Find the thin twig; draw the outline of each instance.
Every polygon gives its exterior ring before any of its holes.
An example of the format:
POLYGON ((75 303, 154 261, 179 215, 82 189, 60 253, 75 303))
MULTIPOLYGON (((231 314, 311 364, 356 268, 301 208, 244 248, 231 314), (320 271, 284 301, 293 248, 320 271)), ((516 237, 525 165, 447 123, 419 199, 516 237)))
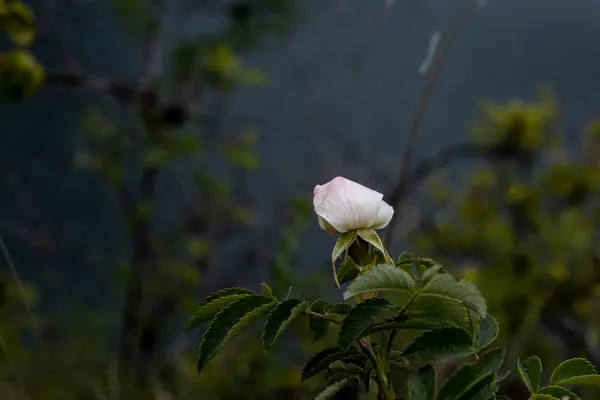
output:
POLYGON ((386 247, 390 245, 393 235, 393 229, 399 213, 398 212, 404 199, 400 188, 407 185, 413 153, 414 153, 417 139, 420 131, 421 124, 424 118, 429 103, 434 91, 440 74, 447 60, 457 41, 459 34, 463 31, 475 10, 477 4, 475 0, 465 0, 465 7, 448 30, 448 37, 434 61, 426 81, 411 128, 407 145, 405 149, 397 183, 389 198, 391 206, 396 210, 396 212, 389 225, 385 238, 386 247))
POLYGON ((18 272, 2 236, 0 236, 0 248, 6 260, 11 272, 12 277, 20 293, 23 302, 26 308, 29 321, 32 328, 35 336, 39 343, 41 343, 41 338, 40 334, 39 329, 36 324, 33 317, 30 303, 27 299, 22 283, 19 277, 18 272))

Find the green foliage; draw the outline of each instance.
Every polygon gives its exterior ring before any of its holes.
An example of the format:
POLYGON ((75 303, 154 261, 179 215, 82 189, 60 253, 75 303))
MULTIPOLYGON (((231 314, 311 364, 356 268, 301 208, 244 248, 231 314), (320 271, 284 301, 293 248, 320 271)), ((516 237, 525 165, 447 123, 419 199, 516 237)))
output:
POLYGON ((228 305, 214 316, 202 338, 200 346, 200 354, 198 360, 198 370, 201 371, 222 349, 226 341, 238 334, 258 319, 268 314, 276 304, 268 297, 261 295, 251 295, 243 297, 228 305))
POLYGON ((271 311, 265 324, 262 339, 262 344, 265 349, 271 346, 279 336, 291 322, 305 311, 307 307, 306 302, 302 302, 296 299, 291 298, 283 301, 280 303, 271 311))
POLYGON ((495 341, 498 336, 499 332, 499 326, 497 321, 492 315, 488 315, 486 318, 482 318, 479 325, 479 332, 477 336, 477 340, 475 346, 480 349, 482 349, 488 346, 495 341))
POLYGON ((187 330, 188 332, 209 321, 220 311, 227 305, 244 297, 255 295, 256 293, 248 289, 234 287, 217 291, 204 299, 188 322, 187 330))
POLYGON ((375 297, 367 299, 353 307, 345 316, 339 331, 338 345, 342 347, 348 346, 356 340, 363 336, 365 330, 383 313, 391 309, 394 305, 384 298, 375 297))
POLYGON ((340 360, 347 354, 347 350, 338 346, 329 348, 323 350, 314 355, 306 364, 303 369, 301 379, 303 381, 311 377, 328 368, 333 362, 340 360))
POLYGON ((199 371, 218 354, 227 339, 238 334, 253 321, 266 315, 265 309, 269 309, 262 336, 263 348, 269 348, 287 327, 302 314, 307 314, 309 330, 314 341, 323 339, 329 324, 339 325, 338 346, 328 347, 311 357, 303 368, 300 379, 304 381, 325 371, 324 388, 317 397, 328 398, 353 381, 368 393, 373 379, 386 400, 393 397, 394 390, 389 383, 391 369, 412 372, 407 383, 410 398, 477 399, 490 400, 498 388, 498 371, 504 359, 504 348, 486 349, 498 335, 498 324, 492 316, 482 317, 477 311, 485 313, 486 306, 475 286, 464 281, 457 281, 432 260, 424 259, 419 275, 414 277, 402 267, 384 264, 372 266, 359 274, 347 288, 345 298, 355 298, 358 302, 353 306, 345 303, 331 304, 323 300, 310 302, 293 298, 277 301, 268 285, 262 284, 263 296, 234 288, 216 292, 207 297, 190 320, 189 325, 194 326, 210 321, 200 346, 199 371), (436 393, 434 362, 475 356, 476 362, 463 365, 436 393), (402 332, 407 332, 420 331, 416 336, 401 336, 408 341, 402 351, 394 349, 394 339, 402 332), (405 295, 398 303, 383 297, 372 296, 375 292, 386 294, 399 292, 405 295), (215 315, 215 305, 229 304, 215 315), (380 341, 374 341, 378 332, 382 333, 380 341))
POLYGON ((580 400, 579 397, 569 390, 565 388, 557 386, 548 386, 543 388, 538 391, 537 396, 542 395, 553 396, 551 397, 556 398, 563 399, 566 395, 569 400, 580 400))
POLYGON ((425 332, 414 340, 407 348, 402 355, 411 362, 429 363, 444 359, 466 356, 471 354, 475 351, 472 347, 472 337, 465 330, 458 328, 445 328, 425 332))
POLYGON ((408 294, 412 292, 415 286, 414 280, 407 272, 392 265, 382 265, 377 265, 377 266, 361 275, 349 285, 344 294, 344 299, 349 299, 356 296, 373 292, 384 291, 395 291, 408 294))
POLYGON ((517 361, 518 370, 521 377, 531 394, 535 394, 538 391, 542 375, 542 367, 541 360, 535 356, 531 356, 522 361, 520 360, 517 361))
POLYGON ((431 255, 445 264, 453 266, 452 274, 461 275, 476 284, 487 301, 488 308, 503 328, 499 340, 507 344, 509 363, 534 353, 554 364, 573 354, 590 355, 589 340, 600 324, 597 317, 598 303, 598 245, 595 227, 598 222, 598 203, 600 167, 597 156, 600 144, 597 123, 591 124, 581 136, 581 153, 572 150, 571 142, 579 137, 563 131, 561 109, 551 94, 544 93, 534 102, 515 100, 502 104, 488 104, 474 127, 472 142, 460 145, 472 148, 471 157, 476 164, 460 180, 459 188, 446 183, 436 185, 430 204, 422 203, 423 225, 407 236, 416 251, 431 255), (555 347, 556 334, 570 330, 563 321, 578 327, 566 338, 570 346, 562 348, 555 347))
MULTIPOLYGON (((325 318, 321 318, 313 315, 309 315, 309 328, 313 335, 313 341, 317 342, 321 340, 326 336, 329 326, 329 322, 325 318)), ((329 304, 323 300, 317 300, 310 305, 310 311, 320 314, 325 314, 325 310, 329 304)))
POLYGON ((564 382, 577 377, 584 376, 597 375, 597 370, 588 360, 580 358, 575 358, 563 362, 554 370, 549 381, 553 385, 562 386, 564 382))
POLYGON ((479 392, 484 389, 491 383, 487 381, 501 366, 504 360, 505 350, 502 348, 494 348, 486 351, 482 353, 477 363, 463 365, 443 384, 439 391, 437 399, 442 400, 455 400, 462 399, 466 394, 470 394, 472 390, 479 392), (478 386, 483 383, 483 387, 478 386))
POLYGON ((44 70, 33 55, 29 51, 18 49, 0 54, 0 74, 2 78, 0 85, 0 100, 13 102, 16 101, 21 101, 33 95, 41 86, 44 80, 44 70))
POLYGON ((572 400, 579 400, 579 397, 564 386, 577 386, 600 387, 600 378, 595 367, 588 360, 581 358, 574 358, 565 361, 555 368, 550 378, 550 385, 541 388, 541 380, 542 364, 540 358, 533 356, 522 361, 518 361, 518 367, 521 378, 531 394, 531 399, 559 399, 568 398, 572 400))

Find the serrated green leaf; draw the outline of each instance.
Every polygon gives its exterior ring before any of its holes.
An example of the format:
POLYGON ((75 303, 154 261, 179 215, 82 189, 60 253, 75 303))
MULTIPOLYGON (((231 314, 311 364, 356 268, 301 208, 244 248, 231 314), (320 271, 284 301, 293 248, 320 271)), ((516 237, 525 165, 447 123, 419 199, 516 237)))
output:
POLYGON ((322 350, 316 354, 307 362, 302 370, 301 380, 302 382, 311 377, 328 368, 330 364, 334 362, 342 359, 347 352, 343 349, 336 346, 322 350))
POLYGON ((476 347, 479 349, 485 348, 495 341, 498 336, 499 332, 499 326, 496 320, 491 314, 486 317, 481 319, 479 327, 479 331, 476 343, 476 347))
POLYGON ((265 324, 262 339, 262 344, 265 349, 271 346, 279 336, 292 321, 305 311, 307 304, 296 299, 287 299, 276 306, 269 315, 265 324))
POLYGON ((471 328, 471 323, 466 307, 459 303, 455 302, 448 302, 443 298, 432 296, 421 297, 417 296, 401 316, 395 318, 391 318, 370 328, 368 332, 370 334, 391 329, 402 329, 429 330, 447 328, 459 328, 469 332, 471 328))
POLYGON ((361 294, 377 291, 393 291, 407 293, 411 293, 415 286, 413 278, 407 272, 392 265, 384 264, 380 264, 356 278, 356 280, 350 284, 344 294, 345 300, 361 294))
POLYGON ((409 377, 408 382, 408 400, 434 400, 436 391, 436 375, 434 367, 431 365, 427 365, 409 377))
POLYGON ((345 233, 341 234, 336 243, 332 252, 332 264, 334 279, 337 287, 339 288, 340 286, 337 275, 336 266, 336 261, 345 251, 349 249, 352 244, 356 241, 357 237, 357 232, 353 230, 345 233))
POLYGON ((538 395, 547 395, 552 396, 559 399, 563 399, 566 395, 569 400, 581 400, 578 396, 569 390, 565 388, 556 386, 548 386, 543 388, 538 391, 538 395))
POLYGON ((422 363, 429 363, 449 358, 460 357, 473 354, 474 350, 472 347, 472 339, 468 332, 458 328, 445 328, 426 332, 414 340, 406 349, 403 353, 403 356, 410 361, 422 363))
POLYGON ((346 378, 339 381, 333 383, 328 386, 315 397, 315 400, 329 400, 352 381, 350 378, 346 378))
POLYGON ((414 255, 408 252, 402 252, 398 258, 396 262, 396 266, 398 266, 401 264, 410 264, 414 263, 414 255))
POLYGON ((484 318, 487 313, 487 306, 485 300, 478 289, 475 285, 465 280, 457 281, 448 273, 440 273, 432 277, 423 287, 419 292, 419 296, 436 296, 444 298, 450 301, 458 302, 476 311, 484 318))
POLYGON ((395 306, 387 300, 378 297, 369 298, 353 307, 344 318, 339 333, 338 344, 343 347, 349 345, 356 340, 360 338, 365 330, 383 313, 395 306))
POLYGON ((545 394, 536 394, 531 397, 531 400, 562 400, 559 398, 557 398, 553 396, 545 394))
POLYGON ((541 379, 542 369, 542 364, 540 359, 536 356, 532 356, 527 358, 522 361, 519 358, 517 361, 518 370, 521 377, 526 386, 531 394, 535 394, 538 390, 541 379))
POLYGON ((255 321, 269 313, 276 303, 266 296, 256 294, 243 297, 230 304, 215 315, 204 334, 200 346, 200 354, 198 358, 198 371, 200 372, 222 349, 227 340, 237 335, 255 321))
POLYGON ((394 260, 390 256, 383 244, 381 240, 374 229, 367 228, 357 230, 358 236, 378 250, 382 253, 387 264, 394 265, 394 260))
POLYGON ((257 294, 254 292, 244 288, 233 287, 233 288, 222 289, 211 294, 202 301, 188 322, 187 329, 188 332, 209 321, 220 311, 229 304, 243 297, 257 294))
POLYGON ((421 277, 421 281, 423 285, 427 284, 428 282, 438 274, 439 274, 442 269, 442 266, 438 264, 426 268, 427 269, 422 273, 421 277))
POLYGON ((553 384, 559 386, 568 386, 572 385, 579 386, 587 386, 600 387, 600 375, 594 374, 596 375, 585 375, 575 376, 561 380, 553 384))
POLYGON ((353 363, 344 362, 343 360, 336 360, 330 364, 329 368, 332 374, 334 374, 337 376, 355 376, 359 375, 362 370, 361 367, 353 363))
POLYGON ((277 299, 274 294, 273 291, 268 284, 264 283, 261 283, 261 292, 265 295, 276 301, 277 301, 277 299))
POLYGON ((481 353, 478 363, 472 364, 467 364, 462 366, 454 372, 441 388, 438 394, 437 400, 458 400, 463 398, 461 396, 467 393, 480 382, 496 372, 501 366, 504 360, 505 348, 494 348, 481 353))
MULTIPOLYGON (((326 336, 329 324, 329 323, 326 319, 317 317, 313 315, 309 315, 309 328, 313 336, 313 341, 318 342, 326 336)), ((324 314, 326 309, 329 304, 323 300, 317 300, 310 305, 310 310, 320 314, 324 314)))
POLYGON ((550 384, 556 386, 565 386, 561 382, 575 377, 582 376, 596 375, 598 370, 587 360, 583 358, 574 358, 562 362, 553 372, 550 379, 550 384))

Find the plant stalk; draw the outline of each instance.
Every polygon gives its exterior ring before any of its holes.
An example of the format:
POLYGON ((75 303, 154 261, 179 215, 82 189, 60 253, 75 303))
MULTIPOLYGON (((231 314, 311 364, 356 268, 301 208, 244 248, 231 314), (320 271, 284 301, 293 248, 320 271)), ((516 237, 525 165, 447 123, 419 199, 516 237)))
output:
POLYGON ((393 388, 382 368, 381 364, 378 361, 377 357, 373 351, 373 350, 366 338, 362 338, 358 340, 362 350, 369 359, 372 366, 375 372, 375 380, 377 384, 378 388, 378 400, 395 400, 395 393, 393 388))

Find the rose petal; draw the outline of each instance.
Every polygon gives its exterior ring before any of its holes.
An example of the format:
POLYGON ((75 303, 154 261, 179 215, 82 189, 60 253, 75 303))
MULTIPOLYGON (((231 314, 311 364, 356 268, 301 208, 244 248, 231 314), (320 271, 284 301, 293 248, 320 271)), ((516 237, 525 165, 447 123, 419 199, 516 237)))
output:
POLYGON ((394 214, 394 209, 384 201, 381 201, 377 215, 375 221, 372 226, 373 229, 381 229, 387 226, 391 220, 394 214))
POLYGON ((316 185, 314 192, 313 203, 316 214, 325 220, 339 232, 344 233, 356 229, 371 227, 376 221, 383 196, 384 195, 350 180, 341 177, 337 177, 323 185, 316 185))

